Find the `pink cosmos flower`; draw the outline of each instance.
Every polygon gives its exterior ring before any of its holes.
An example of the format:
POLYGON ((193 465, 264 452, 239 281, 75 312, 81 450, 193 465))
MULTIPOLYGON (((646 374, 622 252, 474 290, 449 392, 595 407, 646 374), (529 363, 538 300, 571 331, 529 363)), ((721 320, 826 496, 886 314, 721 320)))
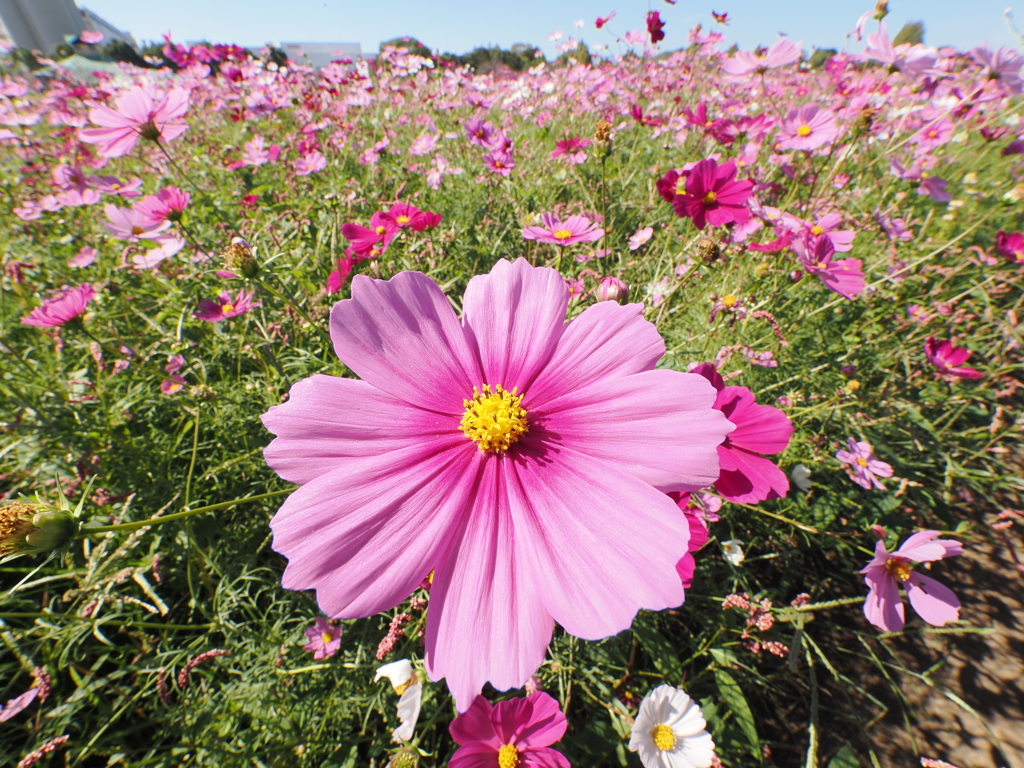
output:
POLYGON ((869 490, 873 487, 883 491, 885 487, 876 477, 892 477, 893 469, 888 463, 880 461, 873 453, 873 447, 868 442, 857 442, 851 436, 848 440, 849 451, 841 450, 836 452, 835 457, 842 463, 851 480, 862 487, 869 490))
POLYGON ((952 200, 952 194, 946 190, 948 182, 940 177, 932 176, 925 176, 921 181, 917 190, 918 195, 923 196, 927 195, 937 202, 948 202, 952 200))
POLYGON ((80 249, 78 253, 67 262, 69 267, 78 268, 88 267, 95 262, 96 254, 96 249, 85 246, 80 249))
POLYGON ((483 147, 490 147, 492 143, 495 133, 493 124, 479 119, 475 118, 467 121, 464 125, 467 138, 471 144, 483 147))
POLYGON ((831 239, 825 234, 819 235, 805 234, 803 239, 797 239, 792 242, 791 247, 798 257, 804 269, 809 273, 819 278, 826 288, 851 301, 867 287, 861 270, 862 264, 861 260, 852 258, 844 259, 834 259, 835 249, 831 239))
POLYGON ((491 768, 496 765, 505 768, 523 763, 524 768, 570 768, 570 764, 563 754, 549 747, 563 737, 567 727, 567 721, 556 700, 542 690, 523 698, 516 698, 499 702, 492 706, 484 696, 477 696, 470 707, 450 724, 449 731, 454 741, 460 745, 449 763, 449 768, 491 768))
POLYGON ((122 182, 119 178, 112 176, 104 177, 90 177, 89 184, 98 191, 103 194, 114 195, 119 195, 126 198, 132 198, 137 197, 141 194, 140 189, 143 183, 141 178, 136 177, 126 182, 122 182))
POLYGON ((737 171, 736 164, 730 161, 720 166, 712 159, 706 159, 697 163, 690 171, 686 179, 686 191, 673 198, 673 206, 678 216, 692 218, 694 225, 702 231, 706 225, 721 226, 729 222, 746 223, 752 215, 746 205, 752 194, 753 184, 752 180, 734 181, 737 171))
POLYGON ((304 647, 306 651, 314 653, 314 661, 320 661, 330 658, 340 649, 343 627, 339 625, 333 625, 323 617, 317 617, 314 625, 306 629, 305 634, 309 641, 304 647))
POLYGON ((287 589, 316 589, 322 612, 338 619, 371 616, 400 604, 434 571, 425 638, 427 671, 433 680, 445 678, 463 712, 488 680, 500 691, 522 686, 543 660, 555 621, 576 636, 595 640, 624 630, 640 607, 656 610, 680 604, 684 595, 674 566, 687 550, 688 526, 666 492, 698 490, 719 477, 717 446, 733 428, 713 407, 714 390, 703 378, 655 368, 665 344, 638 304, 596 303, 566 324, 569 295, 556 270, 500 260, 489 274, 472 277, 464 296, 461 323, 441 289, 421 272, 402 272, 387 282, 356 275, 350 299, 336 303, 330 318, 336 354, 362 380, 316 375, 293 386, 288 402, 271 408, 262 420, 277 437, 264 452, 268 463, 281 477, 300 484, 271 521, 275 549, 289 559, 282 581, 287 589))
POLYGON ((637 232, 628 239, 628 246, 629 250, 633 251, 637 250, 651 239, 653 235, 653 228, 649 226, 638 229, 637 232))
POLYGON ((316 150, 294 160, 293 166, 296 176, 307 176, 313 173, 319 172, 327 167, 327 158, 320 152, 316 150))
POLYGON ((78 41, 85 44, 92 45, 96 45, 103 41, 104 37, 105 37, 103 33, 89 30, 82 30, 78 36, 78 41))
POLYGON ((686 178, 689 173, 687 170, 679 171, 673 169, 666 172, 664 176, 660 178, 656 181, 656 188, 660 195, 668 202, 673 202, 677 195, 685 194, 685 184, 686 178))
POLYGON ((133 209, 139 216, 139 222, 141 226, 157 227, 167 221, 177 221, 181 219, 181 215, 190 202, 190 194, 174 186, 170 186, 160 190, 156 195, 147 196, 133 205, 133 209))
POLYGON ((6 722, 24 710, 36 699, 40 692, 39 686, 34 686, 15 698, 8 701, 0 710, 0 722, 6 722))
POLYGON ((544 226, 535 226, 525 227, 522 231, 524 239, 545 243, 563 246, 579 242, 592 242, 601 238, 604 234, 604 230, 582 215, 573 215, 563 222, 553 214, 543 214, 541 218, 544 226))
POLYGON ((1019 94, 1024 88, 1024 78, 1022 78, 1022 68, 1024 68, 1024 58, 1016 51, 1008 47, 1001 47, 992 53, 988 46, 972 48, 971 55, 983 68, 983 75, 989 79, 1000 80, 1007 88, 1011 94, 1019 94))
POLYGON ((983 373, 972 367, 963 365, 972 353, 966 348, 954 347, 950 340, 939 341, 933 337, 928 337, 925 342, 924 348, 927 359, 936 369, 943 376, 972 379, 979 379, 985 377, 983 373))
POLYGON ((782 139, 778 145, 781 150, 797 150, 810 151, 834 142, 838 135, 834 113, 815 104, 806 104, 799 108, 791 108, 782 123, 779 134, 782 139))
POLYGON ((688 543, 688 552, 677 562, 676 569, 684 589, 689 589, 692 585, 696 563, 692 553, 701 549, 709 539, 709 531, 702 510, 692 504, 691 494, 686 493, 682 494, 669 494, 683 513, 689 528, 690 537, 688 543))
POLYGON ((187 385, 187 381, 181 375, 173 374, 162 381, 160 386, 161 392, 165 395, 171 395, 176 394, 182 390, 187 385))
POLYGON ((276 163, 280 155, 281 149, 280 145, 273 145, 267 146, 264 137, 258 135, 243 145, 244 151, 242 158, 228 165, 228 170, 235 170, 248 166, 256 167, 266 164, 276 163))
POLYGON ((146 87, 137 86, 115 99, 115 110, 105 106, 94 106, 89 112, 89 119, 101 128, 80 131, 82 141, 98 145, 100 154, 106 157, 116 157, 126 155, 134 149, 140 137, 152 141, 170 141, 184 133, 188 126, 180 120, 188 110, 189 92, 177 86, 166 93, 146 87))
POLYGON ((326 288, 327 294, 333 294, 339 291, 346 282, 359 260, 359 257, 353 257, 343 256, 337 260, 337 269, 331 272, 328 277, 326 288))
POLYGON ((650 11, 647 15, 646 22, 647 30, 650 36, 651 44, 657 44, 666 37, 663 31, 664 25, 660 17, 660 12, 656 11, 650 11))
POLYGON ((27 316, 21 319, 21 324, 43 327, 56 327, 61 326, 83 314, 88 303, 96 294, 91 284, 86 283, 72 289, 67 289, 58 297, 45 302, 40 306, 36 308, 27 316))
POLYGON ((598 17, 595 22, 595 28, 600 29, 609 22, 616 16, 616 12, 612 11, 605 17, 598 17))
POLYGON ((774 463, 760 454, 778 454, 786 449, 794 427, 783 411, 770 405, 757 405, 753 393, 746 387, 726 386, 715 365, 704 363, 690 371, 707 379, 718 392, 714 408, 722 412, 736 428, 717 449, 721 467, 721 475, 714 485, 716 491, 729 501, 752 504, 768 499, 785 498, 789 489, 788 477, 774 463))
POLYGON ((352 223, 346 223, 341 226, 341 234, 352 243, 345 252, 348 257, 356 256, 366 258, 377 257, 386 251, 389 244, 400 231, 399 227, 392 221, 386 218, 384 213, 378 212, 372 215, 369 228, 352 223))
POLYGON ((493 173, 506 177, 510 175, 515 166, 515 160, 511 154, 501 149, 494 149, 484 156, 484 165, 493 173))
POLYGON ((952 591, 942 584, 914 570, 911 563, 930 562, 962 554, 962 545, 956 541, 936 538, 942 535, 937 531, 926 530, 911 535, 895 553, 888 553, 882 540, 876 542, 874 559, 861 571, 870 590, 864 605, 865 616, 875 626, 884 631, 901 632, 905 623, 904 607, 899 590, 901 586, 905 589, 912 607, 925 622, 935 626, 942 626, 959 618, 960 602, 952 591))
POLYGON ((398 202, 392 205, 388 212, 381 213, 380 217, 382 221, 389 222, 400 230, 406 228, 419 232, 438 226, 443 217, 439 214, 421 210, 410 204, 398 202))
POLYGON ((1024 266, 1024 236, 1020 233, 1010 233, 1000 230, 997 234, 996 246, 999 253, 1011 262, 1020 266, 1024 266))
POLYGON ((463 168, 452 166, 443 156, 437 155, 432 160, 430 169, 426 172, 426 179, 428 186, 432 189, 436 190, 440 189, 444 175, 459 175, 463 173, 463 168))
POLYGON ((556 150, 552 151, 550 155, 553 158, 563 157, 571 164, 581 164, 587 160, 587 154, 583 150, 590 145, 590 141, 577 137, 573 137, 565 140, 556 142, 556 150))
POLYGON ((136 244, 142 240, 152 240, 171 226, 171 222, 165 220, 159 223, 154 222, 150 214, 135 208, 120 208, 111 204, 107 204, 103 208, 108 220, 101 223, 112 234, 119 239, 136 244))
POLYGON ((741 76, 755 72, 763 73, 770 69, 788 65, 797 62, 802 55, 801 51, 802 41, 795 43, 786 38, 782 38, 772 45, 762 57, 750 52, 740 51, 723 64, 723 70, 727 73, 734 76, 741 76))
POLYGON ((206 299, 199 301, 198 310, 192 314, 199 319, 209 322, 219 322, 223 320, 241 315, 261 305, 258 301, 252 301, 254 295, 252 291, 247 293, 243 288, 233 300, 228 291, 221 292, 217 298, 213 300, 206 299))

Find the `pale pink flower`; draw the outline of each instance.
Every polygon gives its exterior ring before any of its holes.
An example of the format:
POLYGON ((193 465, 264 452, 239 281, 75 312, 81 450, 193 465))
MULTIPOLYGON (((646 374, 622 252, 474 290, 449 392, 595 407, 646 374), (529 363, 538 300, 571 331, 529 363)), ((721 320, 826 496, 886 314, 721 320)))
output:
POLYGON ((1011 94, 1020 94, 1024 89, 1024 79, 1021 74, 1024 63, 1024 57, 1010 47, 1000 47, 993 53, 987 46, 972 48, 971 55, 983 68, 983 76, 993 80, 1000 80, 1011 94))
POLYGON ((96 256, 96 249, 87 246, 80 249, 78 253, 67 262, 69 267, 78 268, 83 268, 89 266, 94 263, 96 256))
POLYGON ((120 208, 111 204, 106 204, 103 209, 109 221, 102 222, 103 226, 116 238, 136 244, 142 240, 152 240, 171 226, 171 221, 156 223, 144 212, 133 208, 120 208))
POLYGON ((140 137, 152 141, 169 141, 183 134, 187 129, 188 125, 180 120, 188 110, 189 92, 177 86, 166 93, 146 87, 136 86, 115 99, 115 110, 105 106, 94 106, 89 113, 89 119, 101 128, 80 131, 81 140, 98 145, 100 154, 106 157, 122 156, 132 151, 140 137))
POLYGON ((176 394, 185 388, 187 382, 181 375, 173 374, 162 381, 160 386, 161 392, 165 395, 171 395, 176 394))
POLYGON ((178 221, 190 201, 190 194, 173 185, 160 190, 155 196, 147 196, 133 206, 134 211, 138 214, 141 222, 150 226, 156 227, 168 221, 178 221))
POLYGON ((857 442, 851 436, 848 440, 849 451, 841 450, 836 452, 835 456, 844 466, 851 480, 863 488, 870 490, 873 486, 881 491, 886 488, 876 477, 890 477, 894 474, 891 465, 878 459, 874 454, 872 444, 865 442, 857 442))
POLYGON ((882 540, 877 541, 873 560, 861 572, 870 590, 864 605, 865 616, 875 626, 884 631, 901 632, 905 623, 904 607, 899 590, 901 586, 905 589, 912 607, 925 622, 935 626, 942 626, 959 618, 960 602, 950 589, 937 581, 914 570, 911 563, 930 562, 962 554, 962 545, 956 541, 936 538, 942 535, 939 531, 924 530, 910 536, 896 552, 889 554, 882 540))
POLYGON ((429 187, 435 190, 440 189, 444 175, 461 175, 464 168, 452 166, 442 155, 437 155, 432 160, 431 167, 426 174, 426 180, 429 187))
POLYGON ((628 239, 628 246, 629 250, 633 251, 637 250, 651 239, 653 235, 653 228, 649 226, 637 230, 637 232, 628 239))
POLYGON ((439 135, 435 133, 431 133, 427 132, 422 134, 415 139, 412 144, 409 151, 412 156, 422 156, 431 153, 436 149, 439 139, 439 135))
POLYGON ((306 176, 322 170, 327 167, 327 161, 325 156, 319 151, 314 151, 306 155, 295 160, 293 167, 297 176, 306 176))
POLYGON ((727 73, 734 76, 741 76, 756 72, 763 73, 770 69, 776 68, 797 62, 802 55, 801 51, 802 41, 794 43, 787 38, 783 38, 774 43, 763 56, 759 56, 752 52, 740 51, 723 64, 723 70, 727 73))
POLYGON ((141 195, 142 179, 138 177, 131 179, 127 182, 122 182, 119 178, 112 176, 104 177, 89 177, 88 184, 101 193, 109 195, 118 195, 127 198, 133 198, 141 195))
POLYGON ((306 629, 305 634, 309 641, 304 645, 304 650, 313 653, 315 662, 331 658, 340 649, 343 627, 329 622, 323 617, 317 617, 314 625, 306 629))
POLYGON ((85 283, 73 289, 65 289, 59 297, 45 302, 40 306, 36 308, 27 316, 21 319, 22 324, 44 327, 56 327, 61 326, 83 314, 88 303, 96 294, 91 284, 85 283))
POLYGON ((241 159, 227 166, 229 170, 236 170, 242 167, 249 166, 257 167, 269 163, 276 163, 282 148, 278 145, 267 146, 264 137, 258 135, 243 145, 244 151, 241 159))
POLYGON ((40 687, 32 687, 20 695, 8 701, 0 710, 0 722, 5 722, 24 710, 36 699, 40 692, 40 687))
POLYGON ((573 244, 579 242, 591 242, 600 239, 604 234, 604 230, 582 215, 573 215, 563 222, 553 214, 545 213, 541 217, 544 226, 533 226, 525 227, 522 231, 524 239, 562 246, 573 244))
POLYGON ((88 30, 82 30, 78 36, 78 41, 88 45, 95 45, 101 43, 104 39, 104 34, 100 32, 88 30))
POLYGON ((838 135, 834 113, 817 105, 818 104, 806 104, 799 108, 791 108, 782 123, 779 134, 781 141, 777 144, 781 150, 797 150, 810 151, 834 142, 838 135))

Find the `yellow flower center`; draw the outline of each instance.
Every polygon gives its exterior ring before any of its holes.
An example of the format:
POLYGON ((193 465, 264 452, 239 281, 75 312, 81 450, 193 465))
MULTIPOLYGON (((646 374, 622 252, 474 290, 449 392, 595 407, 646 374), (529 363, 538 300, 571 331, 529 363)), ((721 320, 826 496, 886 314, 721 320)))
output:
POLYGON ((861 467, 867 467, 868 463, 867 459, 866 459, 862 457, 858 457, 855 462, 861 467))
POLYGON ((461 421, 460 429, 485 452, 504 453, 528 430, 527 413, 521 406, 523 395, 517 395, 516 387, 510 392, 497 385, 492 393, 490 385, 485 384, 480 392, 475 386, 473 400, 464 400, 465 412, 461 421))
POLYGON ((183 385, 178 382, 172 382, 168 387, 168 393, 175 393, 182 389, 183 385))
POLYGON ((413 674, 409 679, 402 683, 398 684, 393 684, 393 688, 397 696, 401 696, 413 683, 417 682, 417 675, 413 674))
POLYGON ((403 215, 397 217, 396 222, 400 225, 406 224, 410 222, 410 217, 403 215))
POLYGON ((828 268, 828 264, 825 262, 819 262, 814 266, 819 269, 825 270, 828 268))
POLYGON ((715 202, 717 198, 716 192, 712 191, 708 191, 705 195, 703 199, 704 204, 709 205, 715 202))
POLYGON ((331 632, 326 631, 321 634, 321 639, 324 644, 328 644, 332 642, 334 638, 331 632))
POLYGON ((927 135, 931 138, 935 138, 939 135, 937 131, 933 129, 933 130, 929 131, 927 135))
POLYGON ((823 234, 824 230, 820 225, 814 225, 811 230, 812 234, 816 236, 823 234))
POLYGON ((851 393, 857 391, 862 387, 861 383, 857 380, 854 379, 849 381, 846 385, 846 390, 851 393))
POLYGON ((559 229, 554 232, 553 235, 556 239, 563 240, 570 238, 572 236, 572 232, 568 230, 564 229, 559 229))
POLYGON ((667 751, 672 749, 676 746, 677 738, 675 734, 671 728, 664 724, 658 724, 651 732, 652 737, 657 748, 662 751, 667 751))
POLYGON ((383 235, 386 231, 386 227, 382 225, 375 227, 375 233, 378 235, 383 235))
POLYGON ((911 573, 911 567, 907 561, 895 558, 887 560, 885 566, 886 570, 900 583, 904 583, 909 580, 911 573))
POLYGON ((144 233, 145 229, 137 224, 132 227, 132 234, 137 236, 144 233))
POLYGON ((806 125, 802 125, 798 127, 796 132, 798 136, 803 137, 809 136, 812 132, 812 129, 806 125))
POLYGON ((232 303, 223 304, 221 308, 222 314, 228 314, 235 311, 235 307, 232 303))
POLYGON ((516 747, 510 744, 507 744, 500 747, 498 754, 498 762, 499 768, 515 768, 519 763, 519 753, 516 747))
POLYGON ((730 294, 722 298, 722 303, 725 307, 730 308, 736 304, 738 300, 735 295, 730 294))
POLYGON ((681 177, 677 180, 676 189, 676 193, 682 195, 686 195, 685 177, 681 177))

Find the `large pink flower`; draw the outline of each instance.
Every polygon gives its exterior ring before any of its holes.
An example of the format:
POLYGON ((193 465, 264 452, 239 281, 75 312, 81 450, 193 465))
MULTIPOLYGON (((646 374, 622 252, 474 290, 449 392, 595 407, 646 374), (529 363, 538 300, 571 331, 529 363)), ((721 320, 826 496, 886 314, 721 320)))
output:
POLYGON ((930 562, 962 554, 962 545, 957 541, 938 539, 940 532, 927 530, 911 535, 896 552, 889 554, 881 540, 876 543, 874 559, 861 571, 870 590, 864 605, 865 615, 872 624, 885 631, 902 631, 905 621, 904 607, 898 589, 903 586, 913 608, 923 620, 937 627, 958 619, 960 602, 949 588, 938 582, 913 570, 911 562, 930 562))
POLYGON ((792 240, 791 247, 798 257, 804 269, 809 273, 819 278, 826 288, 849 300, 851 300, 865 290, 866 284, 861 268, 862 264, 861 260, 852 258, 842 259, 834 259, 835 247, 828 234, 814 235, 806 233, 803 239, 792 240))
POLYGON ((782 38, 775 43, 762 57, 752 52, 739 51, 723 64, 723 70, 730 75, 740 76, 756 72, 763 73, 769 69, 784 66, 798 61, 802 54, 801 49, 802 41, 795 43, 786 38, 782 38))
POLYGON ((98 145, 100 154, 107 157, 116 157, 125 155, 132 151, 140 137, 152 141, 169 141, 183 134, 187 129, 187 124, 180 121, 188 109, 189 92, 177 86, 165 94, 150 88, 137 86, 115 99, 115 109, 100 105, 92 108, 89 113, 89 119, 102 128, 82 130, 80 134, 82 141, 98 145))
POLYGON ((277 437, 264 452, 268 462, 284 479, 301 484, 273 517, 274 548, 289 559, 282 585, 295 590, 315 589, 322 611, 336 618, 366 617, 395 607, 434 571, 426 634, 426 666, 432 679, 445 678, 464 712, 486 681, 501 691, 522 686, 542 661, 556 620, 571 634, 591 640, 626 630, 638 608, 657 610, 681 604, 684 593, 674 566, 687 551, 688 525, 667 493, 703 488, 719 478, 717 447, 733 426, 713 407, 715 391, 703 378, 655 367, 665 344, 638 304, 599 302, 566 324, 569 295, 563 278, 553 269, 531 267, 524 259, 498 262, 489 274, 471 278, 464 297, 461 323, 441 289, 421 272, 402 272, 387 282, 356 275, 351 298, 333 306, 330 329, 337 355, 362 380, 316 375, 294 385, 287 403, 271 408, 262 419, 277 437))
POLYGON ((713 364, 701 364, 690 372, 705 377, 718 392, 714 408, 722 412, 736 428, 717 449, 721 466, 721 475, 714 485, 717 492, 723 497, 731 501, 751 504, 771 498, 784 498, 789 490, 788 477, 774 463, 759 454, 776 454, 786 449, 793 430, 792 422, 781 410, 772 406, 756 404, 755 397, 747 387, 727 386, 713 364))
POLYGON ((695 165, 686 177, 685 190, 674 196, 673 206, 678 217, 691 217, 697 228, 703 230, 706 225, 719 226, 732 222, 741 224, 747 222, 751 215, 746 203, 752 195, 753 182, 749 180, 735 181, 737 169, 735 163, 729 161, 720 166, 714 159, 705 159, 695 165))
POLYGON ((21 319, 22 324, 44 327, 56 327, 61 326, 84 313, 87 304, 96 294, 91 284, 85 283, 73 289, 65 290, 59 297, 49 300, 39 307, 35 308, 29 315, 21 319))
POLYGON ((460 746, 449 763, 449 768, 485 768, 515 766, 522 763, 525 768, 570 768, 570 763, 562 754, 549 746, 562 739, 567 727, 567 721, 556 700, 544 692, 536 692, 525 698, 516 698, 499 702, 493 706, 482 696, 476 697, 471 706, 451 723, 449 730, 452 737, 460 746))
POLYGON ((791 108, 782 123, 779 134, 779 148, 783 150, 813 150, 835 141, 838 135, 834 113, 815 104, 806 104, 799 108, 791 108))

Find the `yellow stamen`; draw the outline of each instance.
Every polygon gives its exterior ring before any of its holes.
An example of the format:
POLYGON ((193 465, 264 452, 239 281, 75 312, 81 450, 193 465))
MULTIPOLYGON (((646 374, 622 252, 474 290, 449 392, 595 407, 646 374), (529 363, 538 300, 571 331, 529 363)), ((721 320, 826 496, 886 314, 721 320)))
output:
POLYGON ((230 303, 222 304, 221 310, 222 314, 227 314, 235 311, 235 306, 230 303))
POLYGON ((553 235, 556 239, 560 240, 564 240, 572 237, 572 232, 568 230, 564 229, 559 229, 554 232, 553 235))
POLYGON ((864 467, 866 468, 868 464, 868 461, 862 457, 857 457, 856 462, 860 467, 864 467))
POLYGON ((513 745, 507 744, 500 747, 498 754, 498 762, 499 768, 515 768, 520 762, 518 749, 513 745))
POLYGON ((321 639, 324 644, 328 644, 332 642, 334 638, 332 633, 326 631, 322 633, 321 639))
POLYGON ((517 394, 517 387, 510 392, 497 385, 492 393, 490 385, 485 384, 480 392, 475 386, 473 399, 464 401, 465 411, 459 428, 485 452, 504 453, 528 430, 527 413, 521 406, 523 396, 517 394))
POLYGON ((676 189, 676 193, 682 195, 686 195, 685 177, 681 177, 677 180, 676 189))
POLYGON ((738 299, 735 295, 729 294, 722 298, 722 303, 725 307, 730 308, 734 306, 737 303, 738 299))
POLYGON ((410 221, 410 217, 403 215, 397 217, 396 222, 400 225, 406 224, 410 221))
POLYGON ((715 202, 717 198, 716 192, 712 191, 708 191, 705 195, 703 199, 704 204, 709 205, 715 202))
POLYGON ((652 737, 657 748, 662 751, 667 751, 673 749, 676 745, 677 741, 677 737, 670 727, 664 724, 658 724, 651 732, 652 737))
POLYGON ((899 582, 904 583, 910 579, 911 573, 911 566, 907 561, 897 558, 890 558, 885 565, 886 570, 899 582))
POLYGON ((381 235, 385 234, 386 230, 386 227, 382 225, 375 227, 375 232, 377 235, 381 235))
POLYGON ((816 236, 823 234, 824 231, 822 227, 818 225, 814 225, 811 230, 812 234, 816 236))
POLYGON ((802 125, 798 127, 796 132, 798 136, 803 137, 809 136, 812 132, 812 129, 806 125, 802 125))
POLYGON ((144 233, 145 229, 137 224, 132 227, 132 234, 137 236, 144 233))

